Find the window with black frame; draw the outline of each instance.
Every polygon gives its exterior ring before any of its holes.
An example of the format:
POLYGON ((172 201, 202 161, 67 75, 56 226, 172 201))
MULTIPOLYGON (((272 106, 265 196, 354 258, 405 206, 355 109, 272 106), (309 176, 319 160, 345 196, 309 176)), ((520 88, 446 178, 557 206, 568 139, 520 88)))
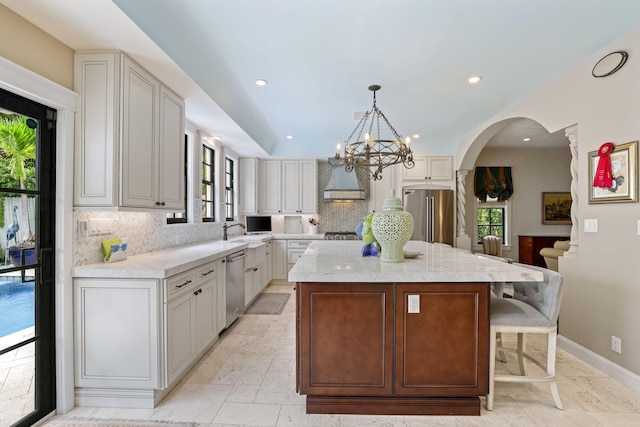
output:
POLYGON ((207 145, 203 144, 202 147, 202 222, 215 222, 215 150, 207 145))
POLYGON ((184 152, 184 162, 183 166, 184 182, 184 203, 185 209, 181 212, 173 212, 167 214, 167 224, 182 223, 187 223, 187 212, 188 208, 187 197, 187 191, 190 180, 188 174, 188 163, 189 155, 188 157, 189 149, 188 151, 189 143, 189 135, 185 133, 183 150, 184 152))
POLYGON ((234 161, 227 157, 225 160, 225 213, 227 221, 233 221, 235 217, 234 200, 234 196, 235 192, 234 187, 234 161))

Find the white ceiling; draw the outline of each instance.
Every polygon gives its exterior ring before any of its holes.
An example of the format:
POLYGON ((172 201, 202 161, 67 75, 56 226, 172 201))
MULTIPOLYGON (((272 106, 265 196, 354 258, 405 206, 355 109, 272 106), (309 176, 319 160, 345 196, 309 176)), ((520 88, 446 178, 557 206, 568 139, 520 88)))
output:
MULTIPOLYGON (((577 65, 640 25, 640 0, 235 0, 78 0, 0 0, 4 4, 74 49, 118 48, 128 53, 187 99, 187 119, 212 135, 218 135, 241 155, 256 155, 329 157, 338 143, 344 141, 355 127, 354 112, 371 109, 372 98, 367 86, 381 84, 376 103, 401 135, 422 134, 411 144, 416 154, 455 154, 460 139, 510 105, 577 65), (466 78, 478 74, 484 77, 479 85, 468 86, 466 78), (260 78, 268 80, 267 87, 257 87, 254 82, 260 78)), ((537 132, 538 144, 567 143, 561 131, 549 137, 544 129, 528 121, 505 129, 492 144, 519 144, 528 132, 537 132)))

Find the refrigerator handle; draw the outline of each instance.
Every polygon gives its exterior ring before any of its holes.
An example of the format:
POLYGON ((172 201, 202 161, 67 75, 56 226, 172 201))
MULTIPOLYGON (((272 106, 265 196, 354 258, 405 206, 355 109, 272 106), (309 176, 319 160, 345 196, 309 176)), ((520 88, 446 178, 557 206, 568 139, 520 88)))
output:
POLYGON ((434 197, 427 197, 427 213, 428 211, 427 220, 427 241, 433 243, 434 239, 434 197))

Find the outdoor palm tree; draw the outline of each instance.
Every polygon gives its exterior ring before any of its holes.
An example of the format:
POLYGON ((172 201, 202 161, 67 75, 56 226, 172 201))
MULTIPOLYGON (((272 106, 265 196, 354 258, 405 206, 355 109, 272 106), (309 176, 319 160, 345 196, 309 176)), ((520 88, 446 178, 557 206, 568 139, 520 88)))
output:
MULTIPOLYGON (((18 181, 21 189, 26 189, 27 170, 28 164, 36 158, 36 130, 29 126, 28 120, 25 116, 17 115, 0 115, 0 153, 1 161, 7 164, 13 178, 18 181)), ((26 225, 21 229, 28 231, 28 237, 32 236, 32 232, 29 220, 27 206, 27 198, 26 194, 21 194, 21 205, 22 223, 26 225)))

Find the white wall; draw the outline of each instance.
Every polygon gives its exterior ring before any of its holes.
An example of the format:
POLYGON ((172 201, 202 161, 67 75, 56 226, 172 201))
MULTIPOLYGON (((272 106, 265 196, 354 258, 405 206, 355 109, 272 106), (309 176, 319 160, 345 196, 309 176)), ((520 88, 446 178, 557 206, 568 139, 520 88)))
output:
POLYGON ((640 261, 640 238, 637 234, 637 222, 640 218, 640 204, 634 203, 588 204, 588 196, 591 180, 588 174, 588 153, 609 140, 616 145, 638 140, 640 135, 640 85, 637 81, 640 70, 640 30, 632 32, 577 67, 482 125, 459 144, 457 169, 472 169, 476 157, 488 137, 482 133, 496 123, 516 117, 526 117, 536 120, 552 132, 576 124, 578 128, 577 201, 578 215, 577 256, 560 258, 560 272, 565 276, 565 290, 560 316, 560 334, 598 359, 612 362, 636 375, 640 373, 640 336, 636 329, 640 321, 640 261), (613 76, 597 79, 591 76, 591 68, 604 54, 623 49, 629 53, 628 63, 613 76), (584 233, 583 221, 587 218, 598 220, 598 233, 584 233), (613 353, 610 349, 611 334, 622 339, 622 354, 613 353))
MULTIPOLYGON (((512 172, 514 192, 509 201, 510 218, 509 237, 510 249, 504 251, 502 255, 518 260, 519 247, 518 240, 518 235, 529 235, 538 236, 547 235, 570 236, 570 225, 548 225, 542 224, 542 192, 570 192, 571 176, 569 172, 570 159, 569 140, 565 146, 549 149, 513 148, 484 148, 476 161, 476 165, 485 166, 512 166, 512 172)), ((466 194, 466 231, 469 236, 475 237, 474 182, 474 173, 472 169, 466 177, 466 186, 468 190, 466 194)), ((481 251, 482 247, 473 247, 472 241, 472 248, 476 251, 481 251)))

